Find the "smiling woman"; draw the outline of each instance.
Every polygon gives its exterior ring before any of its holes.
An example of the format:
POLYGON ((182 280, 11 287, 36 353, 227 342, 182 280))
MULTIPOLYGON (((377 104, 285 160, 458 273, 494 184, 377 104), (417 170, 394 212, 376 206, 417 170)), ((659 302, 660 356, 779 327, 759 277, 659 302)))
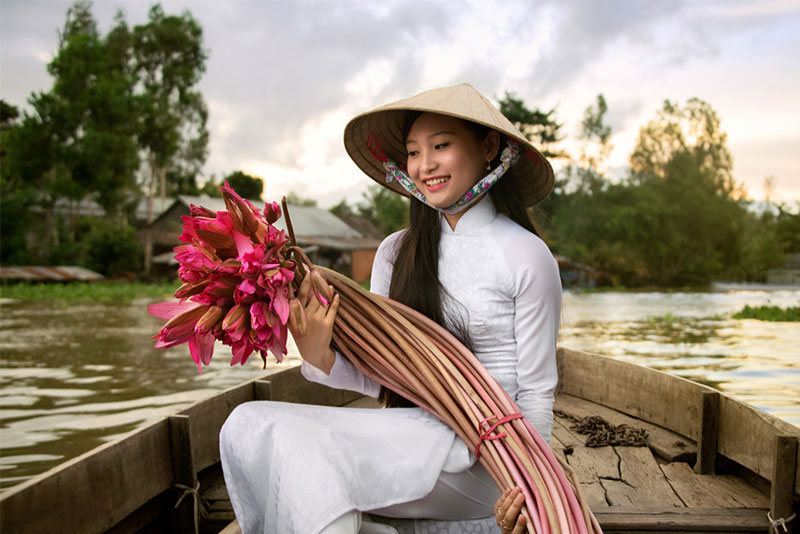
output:
MULTIPOLYGON (((561 305, 561 287, 556 263, 525 210, 548 195, 553 186, 553 172, 548 162, 486 98, 466 84, 430 91, 358 116, 345 128, 345 146, 350 156, 369 176, 398 193, 411 197, 408 228, 389 236, 378 249, 373 268, 370 290, 409 306, 444 326, 472 350, 482 365, 516 403, 520 413, 545 440, 549 439, 553 423, 552 402, 557 379, 555 356, 561 305)), ((495 484, 513 489, 490 473, 452 429, 424 410, 365 375, 329 343, 337 307, 304 297, 302 285, 299 292, 308 320, 305 336, 293 331, 303 361, 302 374, 311 381, 380 398, 390 410, 356 410, 260 402, 241 405, 231 414, 221 432, 220 447, 226 483, 236 515, 245 533, 299 532, 358 533, 363 521, 362 511, 389 517, 479 520, 490 526, 496 522, 506 534, 536 530, 555 516, 520 511, 522 494, 510 493, 503 496, 495 484)))
MULTIPOLYGON (((406 145, 408 153, 407 165, 408 171, 418 189, 422 190, 431 206, 438 208, 447 208, 458 201, 486 172, 491 170, 491 162, 498 153, 499 135, 496 131, 483 131, 483 136, 479 137, 478 129, 470 128, 467 121, 444 115, 432 113, 424 113, 415 119, 406 139, 406 145)), ((451 227, 455 228, 457 222, 463 212, 444 215, 451 227)))

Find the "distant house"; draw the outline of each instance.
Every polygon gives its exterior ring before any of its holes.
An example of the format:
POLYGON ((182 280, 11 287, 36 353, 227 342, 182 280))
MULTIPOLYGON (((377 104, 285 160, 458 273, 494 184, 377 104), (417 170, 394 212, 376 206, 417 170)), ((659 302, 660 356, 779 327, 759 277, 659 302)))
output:
POLYGON ((600 274, 597 270, 589 266, 575 262, 568 258, 558 255, 554 255, 558 265, 563 288, 572 287, 594 287, 600 274))
MULTIPOLYGON (((289 205, 289 212, 297 242, 315 264, 332 268, 360 282, 369 279, 375 252, 380 242, 380 238, 365 236, 328 211, 317 207, 289 205)), ((175 262, 172 249, 181 243, 178 238, 182 231, 181 217, 189 215, 192 204, 216 211, 227 209, 222 198, 178 196, 169 207, 148 226, 139 231, 139 237, 145 248, 145 264, 147 272, 154 274, 170 275, 175 273, 175 262)), ((278 229, 287 230, 284 215, 274 224, 278 229)), ((250 200, 257 207, 263 207, 263 200, 250 200)))
POLYGON ((792 285, 796 285, 800 286, 800 253, 789 256, 781 268, 768 269, 766 278, 768 284, 792 285))

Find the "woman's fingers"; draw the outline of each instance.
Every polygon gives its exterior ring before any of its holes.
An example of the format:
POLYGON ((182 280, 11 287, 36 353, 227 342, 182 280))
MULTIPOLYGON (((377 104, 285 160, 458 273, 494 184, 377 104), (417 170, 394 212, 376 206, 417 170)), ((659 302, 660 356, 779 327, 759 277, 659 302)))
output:
POLYGON ((303 279, 298 289, 297 296, 298 299, 303 306, 306 307, 308 303, 308 299, 310 292, 311 284, 311 280, 309 275, 307 274, 303 279))
POLYGON ((520 513, 524 503, 524 496, 519 489, 515 489, 513 493, 507 497, 506 502, 510 501, 510 503, 505 511, 503 518, 503 523, 507 529, 511 529, 513 525, 515 531, 518 519, 521 515, 520 513))
POLYGON ((513 534, 524 534, 526 531, 526 517, 520 513, 516 523, 513 530, 513 534))
POLYGON ((334 296, 331 305, 327 309, 326 316, 326 320, 329 324, 333 324, 339 307, 340 299, 339 294, 334 294, 334 296))

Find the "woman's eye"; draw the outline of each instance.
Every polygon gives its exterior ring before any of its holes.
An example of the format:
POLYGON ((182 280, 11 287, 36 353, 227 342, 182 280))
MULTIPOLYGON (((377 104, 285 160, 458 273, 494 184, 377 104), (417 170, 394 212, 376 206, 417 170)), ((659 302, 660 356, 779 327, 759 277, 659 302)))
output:
POLYGON ((444 143, 440 143, 436 145, 435 144, 435 149, 441 149, 446 147, 450 144, 446 142, 444 143))
POLYGON ((408 157, 415 157, 418 153, 418 151, 409 151, 408 153, 408 157))

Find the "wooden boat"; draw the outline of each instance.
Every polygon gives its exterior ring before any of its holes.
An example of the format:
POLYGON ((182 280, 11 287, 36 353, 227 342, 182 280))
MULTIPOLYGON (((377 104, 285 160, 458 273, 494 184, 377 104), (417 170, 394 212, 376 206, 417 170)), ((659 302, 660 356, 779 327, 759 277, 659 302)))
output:
MULTIPOLYGON (((788 518, 797 511, 800 483, 797 441, 800 429, 705 386, 644 367, 588 353, 558 349, 560 384, 555 407, 565 415, 556 417, 551 447, 575 469, 584 493, 605 532, 768 532, 771 518, 788 518), (584 445, 585 436, 571 429, 569 418, 579 418, 598 415, 614 425, 625 424, 648 431, 648 447, 616 446, 589 448, 584 445)), ((69 533, 194 532, 197 516, 199 533, 239 532, 226 492, 219 462, 218 433, 234 406, 257 398, 328 405, 369 406, 375 401, 305 381, 295 366, 236 386, 102 446, 0 494, 0 530, 3 534, 57 532, 69 533), (188 488, 199 488, 197 502, 188 488)), ((786 533, 800 521, 786 522, 786 533)))

